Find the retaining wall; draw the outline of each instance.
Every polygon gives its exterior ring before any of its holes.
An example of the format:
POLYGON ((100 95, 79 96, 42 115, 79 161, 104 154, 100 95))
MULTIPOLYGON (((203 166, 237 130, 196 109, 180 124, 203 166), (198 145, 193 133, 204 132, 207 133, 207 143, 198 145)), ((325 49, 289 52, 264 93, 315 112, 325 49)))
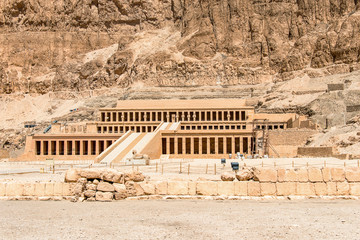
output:
MULTIPOLYGON (((136 183, 137 189, 137 196, 159 196, 163 195, 182 196, 247 196, 251 197, 272 196, 360 196, 360 168, 355 168, 308 168, 290 169, 258 168, 255 174, 257 181, 162 181, 151 181, 136 183)), ((74 195, 74 183, 19 183, 9 182, 7 183, 0 183, 0 197, 34 197, 31 199, 45 197, 61 197, 65 198, 74 195)))

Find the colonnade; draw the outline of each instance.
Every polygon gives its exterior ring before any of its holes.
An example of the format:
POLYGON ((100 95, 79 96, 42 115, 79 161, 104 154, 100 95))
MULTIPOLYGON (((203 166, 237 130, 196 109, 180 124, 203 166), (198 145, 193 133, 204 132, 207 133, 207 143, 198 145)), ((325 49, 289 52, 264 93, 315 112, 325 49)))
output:
POLYGON ((246 111, 226 110, 221 110, 203 111, 199 110, 195 111, 179 111, 176 110, 172 111, 102 111, 100 114, 100 122, 160 122, 162 121, 167 122, 190 121, 246 121, 246 111))
POLYGON ((112 144, 116 140, 35 140, 35 154, 38 155, 97 155, 101 154, 104 150, 112 144))
POLYGON ((225 136, 217 137, 218 136, 211 137, 207 136, 201 137, 195 137, 188 136, 184 137, 162 137, 162 154, 184 155, 208 155, 215 154, 213 155, 222 154, 235 154, 239 152, 242 154, 246 153, 249 154, 251 150, 252 144, 252 137, 225 136))

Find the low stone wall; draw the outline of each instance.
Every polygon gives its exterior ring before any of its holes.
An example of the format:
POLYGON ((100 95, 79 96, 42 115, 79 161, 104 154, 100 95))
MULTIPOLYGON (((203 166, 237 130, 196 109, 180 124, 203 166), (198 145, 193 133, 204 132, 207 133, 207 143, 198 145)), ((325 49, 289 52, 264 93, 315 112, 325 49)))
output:
POLYGON ((33 197, 33 199, 45 197, 60 197, 58 198, 66 197, 70 197, 74 195, 73 188, 74 190, 75 183, 51 182, 29 183, 6 182, 0 183, 0 197, 33 197))
MULTIPOLYGON (((136 197, 139 199, 146 199, 147 196, 153 199, 164 198, 168 199, 177 196, 190 197, 213 196, 234 197, 232 196, 255 197, 270 196, 274 197, 281 196, 303 196, 307 197, 326 196, 360 196, 360 168, 309 168, 297 168, 288 169, 260 168, 252 169, 253 174, 250 181, 146 181, 135 182, 131 181, 131 195, 127 195, 129 199, 136 197)), ((75 186, 79 183, 54 183, 50 182, 42 183, 0 183, 0 199, 8 197, 11 199, 27 199, 27 197, 38 200, 54 197, 51 199, 72 199, 75 195, 75 186)), ((126 188, 122 188, 121 191, 128 190, 128 185, 125 184, 126 188)), ((112 190, 115 197, 117 190, 112 190)), ((106 200, 116 199, 114 197, 106 200)))

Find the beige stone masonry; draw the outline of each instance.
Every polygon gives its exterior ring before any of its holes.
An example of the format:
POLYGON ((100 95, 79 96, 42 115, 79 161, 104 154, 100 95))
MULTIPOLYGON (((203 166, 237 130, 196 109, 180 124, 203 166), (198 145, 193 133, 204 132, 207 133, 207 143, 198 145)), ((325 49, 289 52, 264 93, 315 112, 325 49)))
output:
POLYGON ((308 169, 306 168, 298 168, 300 169, 296 169, 297 177, 297 181, 300 182, 308 182, 309 180, 308 173, 308 169))
POLYGON ((261 196, 276 196, 276 184, 274 183, 260 183, 260 188, 261 196))
POLYGON ((317 168, 314 168, 312 167, 308 169, 308 173, 309 181, 312 182, 323 182, 323 178, 321 169, 317 168))
POLYGON ((318 183, 314 183, 315 193, 318 196, 323 196, 327 195, 327 186, 325 182, 316 182, 318 183))
POLYGON ((296 186, 296 195, 305 196, 311 196, 316 195, 315 192, 315 188, 313 183, 307 182, 309 183, 297 183, 296 186))
POLYGON ((235 196, 247 196, 248 192, 248 182, 246 181, 241 181, 237 182, 234 182, 235 190, 235 196))
POLYGON ((200 181, 202 182, 197 182, 196 191, 198 195, 210 196, 214 196, 218 195, 218 182, 212 181, 200 181))
POLYGON ((277 173, 277 181, 280 182, 284 182, 285 180, 286 169, 282 168, 278 168, 277 173))
POLYGON ((360 168, 347 168, 345 172, 345 177, 348 182, 360 182, 360 168))
POLYGON ((331 181, 336 182, 341 182, 345 181, 345 172, 343 168, 331 168, 331 181))
POLYGON ((155 193, 158 195, 166 195, 168 192, 168 182, 166 181, 158 181, 154 183, 155 185, 155 193))
POLYGON ((191 195, 196 195, 196 182, 190 181, 188 183, 188 194, 191 195))
POLYGON ((169 181, 168 184, 168 195, 188 195, 188 182, 186 181, 169 181))
POLYGON ((261 194, 260 183, 258 182, 249 181, 248 184, 248 196, 261 196, 261 194))
POLYGON ((295 195, 296 193, 296 182, 285 182, 281 183, 276 183, 277 195, 280 196, 284 196, 295 195))
POLYGON ((273 168, 258 168, 260 169, 256 169, 254 174, 256 178, 257 178, 259 182, 273 182, 273 183, 277 182, 277 170, 273 168))
POLYGON ((356 196, 360 196, 360 183, 350 183, 349 186, 350 188, 349 195, 356 196))
POLYGON ((13 183, 11 182, 6 184, 6 196, 23 196, 24 188, 23 184, 19 183, 13 183))
POLYGON ((336 182, 337 194, 338 195, 349 195, 350 188, 349 187, 349 183, 347 182, 336 182))
POLYGON ((218 195, 234 196, 235 194, 235 182, 231 181, 221 181, 223 182, 218 182, 218 195))
POLYGON ((332 196, 337 195, 337 193, 336 182, 328 182, 326 183, 327 187, 327 195, 332 196))
POLYGON ((285 170, 284 181, 282 182, 296 182, 298 181, 297 172, 296 173, 295 169, 287 169, 285 170))
POLYGON ((6 196, 6 183, 0 183, 0 197, 5 196, 6 196))
POLYGON ((326 167, 321 169, 323 177, 323 181, 326 182, 332 181, 331 180, 331 169, 326 167))
MULTIPOLYGON (((35 196, 35 188, 36 184, 32 183, 25 183, 24 185, 23 196, 35 196)), ((61 194, 62 196, 62 193, 61 194)))

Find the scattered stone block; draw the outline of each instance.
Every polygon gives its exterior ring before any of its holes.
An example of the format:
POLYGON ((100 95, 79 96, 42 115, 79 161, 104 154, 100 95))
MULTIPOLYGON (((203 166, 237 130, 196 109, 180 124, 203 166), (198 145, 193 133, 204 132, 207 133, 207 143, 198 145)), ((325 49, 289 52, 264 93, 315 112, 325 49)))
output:
POLYGON ((134 182, 134 186, 136 194, 136 196, 140 196, 145 195, 145 193, 143 189, 138 182, 134 182))
POLYGON ((312 167, 308 169, 308 174, 310 183, 311 182, 323 182, 323 178, 321 169, 317 168, 314 168, 312 167))
POLYGON ((92 168, 94 169, 82 169, 80 173, 80 176, 89 180, 92 179, 101 179, 102 172, 101 174, 102 169, 96 169, 92 168))
POLYGON ((121 193, 119 192, 115 192, 114 195, 115 200, 122 200, 127 198, 127 193, 125 192, 121 193))
POLYGON ((157 181, 155 184, 155 193, 158 195, 166 195, 168 192, 168 182, 166 181, 157 181))
POLYGON ((250 181, 248 183, 248 196, 261 196, 260 182, 250 181))
POLYGON ((155 195, 155 185, 151 183, 142 182, 138 184, 142 187, 143 191, 144 189, 144 194, 147 195, 155 195))
POLYGON ((212 196, 216 196, 218 193, 218 183, 213 181, 208 181, 204 182, 197 182, 196 190, 197 194, 197 195, 212 196))
POLYGON ((97 186, 97 191, 108 192, 114 192, 115 190, 113 185, 107 182, 100 182, 97 186))
POLYGON ((247 168, 246 169, 242 169, 237 172, 235 176, 236 177, 238 181, 248 181, 254 177, 253 173, 254 172, 247 168))
POLYGON ((113 192, 104 192, 98 191, 97 190, 95 198, 97 200, 95 201, 109 202, 113 200, 113 194, 114 196, 113 192))
POLYGON ((349 195, 350 187, 349 188, 349 183, 347 182, 336 182, 337 194, 338 195, 349 195))
POLYGON ((140 182, 144 181, 145 177, 144 176, 141 172, 135 171, 134 172, 126 173, 124 175, 125 182, 130 181, 136 182, 140 182))
POLYGON ((45 196, 54 196, 54 183, 48 182, 46 183, 45 184, 45 196))
POLYGON ((102 170, 101 175, 101 179, 108 182, 119 183, 120 183, 121 180, 123 176, 123 173, 116 171, 118 170, 107 168, 109 169, 106 169, 102 170))
POLYGON ((327 186, 325 182, 316 182, 315 184, 314 182, 315 194, 318 196, 322 196, 327 195, 327 186))
POLYGON ((188 195, 188 182, 186 181, 169 181, 168 184, 168 195, 188 195))
POLYGON ((260 188, 261 196, 275 196, 276 194, 276 184, 274 183, 260 183, 260 188))
POLYGON ((229 172, 224 172, 223 174, 222 172, 221 179, 223 181, 234 181, 235 178, 233 173, 229 172))
POLYGON ((92 190, 96 191, 97 187, 97 184, 88 184, 90 183, 86 184, 86 189, 88 190, 92 190))
POLYGON ((235 186, 234 182, 218 182, 218 195, 233 196, 234 196, 235 192, 235 186))
POLYGON ((84 192, 84 196, 88 198, 90 198, 95 197, 96 193, 96 191, 92 190, 87 190, 84 192))
POLYGON ((345 180, 345 172, 343 168, 331 168, 331 180, 334 182, 344 182, 345 180))
POLYGON ((191 195, 196 195, 196 182, 190 181, 188 183, 188 194, 191 195))
POLYGON ((248 188, 248 181, 240 181, 238 182, 234 182, 235 186, 235 196, 247 196, 248 188))
POLYGON ((277 182, 277 170, 272 168, 255 168, 253 174, 254 172, 254 177, 252 178, 256 181, 263 182, 273 182, 273 183, 277 182))
POLYGON ((297 177, 297 181, 300 182, 307 182, 309 181, 308 172, 307 168, 298 168, 300 169, 296 169, 297 177))
POLYGON ((347 168, 345 172, 345 177, 348 182, 360 182, 360 169, 358 168, 347 168))
POLYGON ((321 169, 322 173, 323 179, 324 182, 328 182, 331 181, 331 172, 330 168, 326 167, 321 169))
POLYGON ((336 182, 328 182, 326 183, 327 185, 327 194, 330 196, 338 195, 337 194, 336 182))
POLYGON ((23 184, 19 183, 9 182, 6 185, 6 196, 23 196, 24 188, 23 184))
POLYGON ((65 174, 65 182, 77 182, 79 178, 81 178, 80 174, 81 170, 82 169, 75 168, 71 168, 67 170, 65 174))
POLYGON ((284 182, 285 180, 285 176, 286 170, 284 168, 280 168, 278 169, 277 170, 277 181, 280 182, 284 182))
POLYGON ((284 182, 280 183, 276 183, 277 195, 280 196, 284 196, 295 195, 296 193, 296 182, 284 182))
POLYGON ((307 196, 313 196, 315 195, 315 191, 314 184, 309 182, 305 183, 297 183, 296 186, 296 195, 307 196))
POLYGON ((119 193, 126 192, 126 188, 125 184, 115 183, 113 185, 115 192, 121 192, 119 193))
POLYGON ((353 196, 360 196, 360 183, 350 183, 349 185, 350 189, 349 194, 353 196))

